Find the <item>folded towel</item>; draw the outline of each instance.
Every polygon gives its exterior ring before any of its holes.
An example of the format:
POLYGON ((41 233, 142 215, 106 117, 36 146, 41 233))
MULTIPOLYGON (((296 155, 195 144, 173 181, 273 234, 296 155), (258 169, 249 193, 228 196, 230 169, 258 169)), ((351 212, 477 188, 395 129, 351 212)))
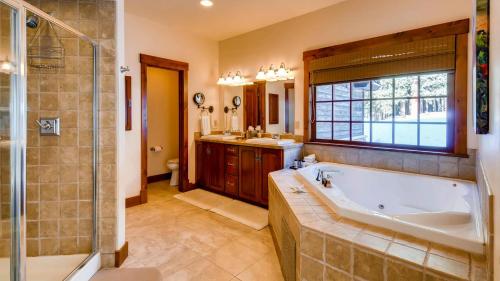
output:
POLYGON ((210 118, 210 117, 207 113, 206 115, 202 115, 200 119, 201 123, 201 134, 204 135, 208 135, 211 133, 210 118))
POLYGON ((304 157, 304 161, 310 163, 314 163, 316 161, 316 157, 315 154, 312 154, 304 157))
POLYGON ((239 120, 237 115, 232 115, 231 118, 231 131, 239 131, 239 120))

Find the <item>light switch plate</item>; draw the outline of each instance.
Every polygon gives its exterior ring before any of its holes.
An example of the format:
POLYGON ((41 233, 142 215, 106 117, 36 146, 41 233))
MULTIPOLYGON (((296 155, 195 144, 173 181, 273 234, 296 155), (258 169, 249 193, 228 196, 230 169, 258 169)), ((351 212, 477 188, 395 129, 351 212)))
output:
POLYGON ((59 136, 60 134, 60 119, 58 118, 40 118, 39 122, 40 130, 40 135, 43 136, 59 136))

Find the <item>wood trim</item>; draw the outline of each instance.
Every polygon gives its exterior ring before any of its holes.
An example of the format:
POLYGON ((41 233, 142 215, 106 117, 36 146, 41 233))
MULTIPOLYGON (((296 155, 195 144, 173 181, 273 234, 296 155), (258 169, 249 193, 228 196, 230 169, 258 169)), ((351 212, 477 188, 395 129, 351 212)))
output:
POLYGON ((459 154, 467 154, 467 107, 468 99, 467 95, 468 85, 467 73, 468 69, 468 34, 459 34, 456 39, 456 62, 454 92, 454 120, 455 124, 454 133, 454 153, 459 154))
POLYGON ((125 203, 125 207, 128 208, 138 205, 142 204, 141 197, 141 195, 137 195, 132 197, 126 198, 125 203))
POLYGON ((309 113, 311 104, 310 99, 310 78, 309 65, 309 61, 305 61, 304 64, 304 72, 303 97, 304 95, 303 102, 303 133, 304 141, 309 141, 311 138, 310 130, 309 128, 311 119, 309 113))
POLYGON ((286 133, 290 133, 290 125, 289 127, 290 119, 290 115, 289 117, 290 111, 290 106, 289 101, 290 103, 289 96, 289 91, 290 89, 294 89, 294 83, 284 83, 285 93, 285 131, 286 133))
POLYGON ((395 44, 396 43, 402 43, 451 35, 466 34, 469 32, 469 19, 464 19, 456 21, 430 26, 391 34, 363 40, 328 47, 306 51, 303 54, 304 61, 326 57, 343 53, 351 52, 369 46, 379 45, 379 46, 395 44))
POLYGON ((128 131, 132 130, 132 108, 131 89, 131 80, 132 80, 131 76, 125 76, 125 130, 128 131))
POLYGON ((148 176, 147 179, 147 184, 152 183, 167 180, 171 178, 172 174, 171 172, 167 172, 169 173, 158 174, 160 175, 148 176))
POLYGON ((188 127, 188 77, 189 63, 157 57, 144 54, 140 54, 139 58, 141 65, 141 196, 141 203, 147 203, 147 125, 147 67, 155 67, 179 72, 179 161, 179 191, 184 191, 188 189, 188 127))
POLYGON ((155 67, 171 70, 182 71, 188 71, 189 69, 189 63, 174 60, 162 58, 160 57, 152 56, 144 54, 140 54, 140 63, 155 67))
POLYGON ((128 241, 125 241, 125 242, 122 247, 118 250, 115 251, 115 267, 120 267, 124 262, 128 256, 128 241))

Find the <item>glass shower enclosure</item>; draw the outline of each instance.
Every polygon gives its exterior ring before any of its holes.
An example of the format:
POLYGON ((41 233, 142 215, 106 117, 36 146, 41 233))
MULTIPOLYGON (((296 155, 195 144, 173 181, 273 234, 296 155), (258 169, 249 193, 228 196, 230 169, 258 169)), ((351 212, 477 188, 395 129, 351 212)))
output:
POLYGON ((97 252, 97 226, 96 221, 97 205, 96 178, 98 122, 97 47, 95 42, 77 30, 54 18, 49 14, 21 0, 0 0, 0 280, 68 280, 74 272, 97 252))

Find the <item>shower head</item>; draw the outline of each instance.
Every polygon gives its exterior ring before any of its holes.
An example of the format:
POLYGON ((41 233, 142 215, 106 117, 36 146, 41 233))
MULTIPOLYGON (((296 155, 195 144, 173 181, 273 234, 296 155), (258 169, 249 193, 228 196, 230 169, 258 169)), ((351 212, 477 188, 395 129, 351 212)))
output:
POLYGON ((34 15, 31 15, 27 17, 26 24, 29 28, 37 28, 39 23, 39 19, 38 17, 34 15))

